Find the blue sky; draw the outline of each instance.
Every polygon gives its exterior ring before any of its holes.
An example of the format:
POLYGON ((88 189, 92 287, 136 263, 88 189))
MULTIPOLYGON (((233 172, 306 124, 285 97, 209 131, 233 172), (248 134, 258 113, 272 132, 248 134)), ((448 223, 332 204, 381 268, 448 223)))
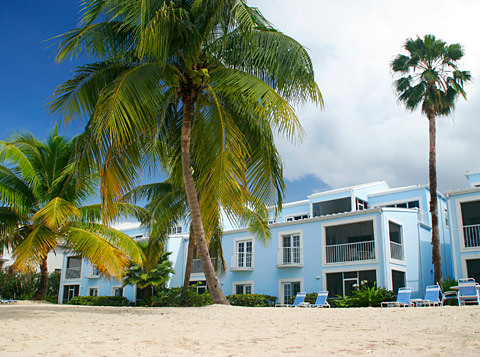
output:
MULTIPOLYGON (((340 1, 318 0, 252 0, 248 3, 258 7, 275 26, 307 47, 311 54, 318 83, 326 103, 325 111, 309 105, 299 109, 298 115, 306 133, 303 143, 292 144, 278 139, 278 147, 284 159, 288 193, 287 201, 303 199, 307 194, 324 190, 327 186, 335 188, 385 179, 392 187, 428 183, 428 133, 426 119, 419 113, 410 113, 397 103, 393 90, 389 64, 395 55, 402 52, 402 45, 407 38, 432 33, 449 43, 459 42, 464 46, 465 56, 461 67, 472 72, 475 81, 467 87, 468 101, 459 100, 453 118, 441 118, 438 124, 438 147, 437 152, 439 187, 442 191, 465 187, 464 171, 479 169, 480 131, 477 115, 480 110, 480 93, 476 79, 480 77, 480 43, 477 38, 480 28, 477 17, 480 12, 480 0, 456 0, 455 11, 463 16, 452 16, 452 3, 447 0, 405 0, 401 2, 391 0, 344 0, 340 1)), ((24 0, 10 1, 2 0, 0 4, 2 19, 0 23, 0 82, 2 90, 0 98, 0 140, 14 131, 28 130, 43 139, 54 125, 55 118, 47 116, 45 106, 57 85, 70 78, 76 62, 54 64, 53 59, 54 49, 49 39, 76 27, 80 2, 67 0, 29 1, 24 0)), ((61 133, 70 136, 81 131, 79 127, 61 128, 61 133)))
MULTIPOLYGON (((38 1, 26 0, 6 1, 0 1, 0 11, 3 15, 0 24, 0 64, 0 84, 2 91, 0 102, 0 139, 4 139, 14 132, 27 130, 40 139, 44 139, 55 125, 56 118, 47 114, 46 104, 58 85, 71 77, 75 66, 81 64, 79 61, 67 61, 60 64, 53 61, 55 40, 51 39, 76 27, 79 13, 79 2, 68 0, 52 0, 38 1)), ((308 194, 324 186, 315 176, 306 175, 303 179, 288 183, 288 201, 303 199, 308 194)), ((60 133, 70 137, 82 131, 79 125, 72 127, 61 126, 60 133)))

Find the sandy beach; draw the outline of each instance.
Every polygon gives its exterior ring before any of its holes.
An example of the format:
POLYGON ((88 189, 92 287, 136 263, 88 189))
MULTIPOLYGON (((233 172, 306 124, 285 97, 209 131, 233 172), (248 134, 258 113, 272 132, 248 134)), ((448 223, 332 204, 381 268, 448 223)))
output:
POLYGON ((94 307, 21 303, 0 306, 1 333, 0 338, 0 356, 28 356, 37 355, 60 356, 139 356, 204 355, 227 356, 262 355, 287 355, 296 354, 309 356, 334 354, 339 355, 371 354, 376 355, 454 355, 477 356, 480 352, 480 306, 423 308, 393 308, 389 309, 371 308, 326 309, 278 308, 253 308, 216 305, 198 308, 170 308, 94 307))

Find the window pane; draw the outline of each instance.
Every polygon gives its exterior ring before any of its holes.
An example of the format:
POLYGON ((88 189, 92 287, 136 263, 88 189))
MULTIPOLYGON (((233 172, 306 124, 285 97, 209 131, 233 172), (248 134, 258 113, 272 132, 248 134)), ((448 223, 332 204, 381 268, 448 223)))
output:
POLYGON ((397 293, 399 288, 401 287, 405 287, 405 273, 400 271, 392 270, 392 280, 393 290, 396 295, 397 293))
POLYGON ((392 222, 389 221, 389 229, 390 241, 395 243, 402 244, 401 235, 401 226, 392 222))
POLYGON ((419 208, 419 202, 418 200, 416 201, 412 201, 408 202, 408 208, 419 208))
POLYGON ((240 285, 236 285, 236 292, 234 293, 239 294, 243 294, 243 285, 239 284, 240 285))
POLYGON ((360 284, 361 282, 366 280, 368 282, 368 286, 370 287, 374 287, 373 286, 376 281, 376 271, 374 270, 369 270, 365 271, 359 271, 359 280, 360 284))
POLYGON ((480 282, 480 259, 468 259, 470 260, 466 260, 467 268, 467 274, 469 278, 474 278, 476 282, 480 282))
POLYGON ((251 294, 252 292, 252 286, 249 284, 248 284, 243 287, 245 287, 244 292, 246 294, 251 294))

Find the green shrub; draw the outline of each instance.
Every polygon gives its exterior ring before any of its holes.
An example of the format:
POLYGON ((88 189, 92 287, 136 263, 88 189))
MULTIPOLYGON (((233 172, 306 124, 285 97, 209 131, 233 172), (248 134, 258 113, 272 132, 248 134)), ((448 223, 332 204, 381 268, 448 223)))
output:
POLYGON ((69 300, 66 304, 75 305, 101 306, 126 306, 131 305, 129 301, 126 297, 120 296, 76 296, 69 300))
MULTIPOLYGON (((7 269, 0 269, 0 299, 9 299, 26 300, 31 299, 38 288, 40 281, 40 273, 28 273, 24 274, 16 271, 10 271, 7 269)), ((58 294, 60 282, 60 273, 56 272, 49 275, 47 296, 46 300, 53 303, 57 303, 58 299, 58 294)))
POLYGON ((152 297, 152 301, 147 301, 147 299, 142 302, 141 305, 148 306, 168 306, 172 307, 185 306, 202 306, 211 305, 212 301, 209 292, 207 291, 199 295, 196 291, 196 286, 190 286, 188 291, 185 294, 182 287, 178 287, 166 288, 159 291, 152 297))
POLYGON ((268 295, 258 294, 239 294, 235 295, 230 295, 226 296, 227 300, 233 305, 238 306, 263 307, 274 306, 274 305, 278 297, 268 295))
MULTIPOLYGON (((458 286, 458 281, 451 277, 446 277, 448 278, 444 279, 440 285, 442 292, 444 293, 452 290, 451 287, 454 286, 458 286)), ((458 300, 456 299, 449 299, 444 301, 444 305, 457 306, 458 306, 458 300)))
POLYGON ((393 301, 395 297, 393 292, 384 288, 377 288, 375 283, 371 288, 365 281, 361 283, 361 287, 358 287, 352 292, 352 296, 346 296, 335 301, 335 307, 380 307, 382 302, 387 301, 393 301))

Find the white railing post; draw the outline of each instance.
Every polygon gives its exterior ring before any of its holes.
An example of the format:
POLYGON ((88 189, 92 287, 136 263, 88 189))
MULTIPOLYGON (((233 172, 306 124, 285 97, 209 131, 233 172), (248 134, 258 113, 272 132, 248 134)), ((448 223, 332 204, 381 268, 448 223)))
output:
POLYGON ((392 241, 390 241, 390 255, 392 259, 403 260, 404 260, 404 252, 403 245, 392 241))
POLYGON ((366 242, 348 243, 344 244, 326 245, 326 263, 334 263, 354 261, 358 261, 375 259, 375 248, 374 241, 364 241, 366 242))
POLYGON ((465 226, 463 227, 464 239, 465 247, 479 247, 480 245, 480 224, 476 224, 478 225, 471 225, 465 226))

